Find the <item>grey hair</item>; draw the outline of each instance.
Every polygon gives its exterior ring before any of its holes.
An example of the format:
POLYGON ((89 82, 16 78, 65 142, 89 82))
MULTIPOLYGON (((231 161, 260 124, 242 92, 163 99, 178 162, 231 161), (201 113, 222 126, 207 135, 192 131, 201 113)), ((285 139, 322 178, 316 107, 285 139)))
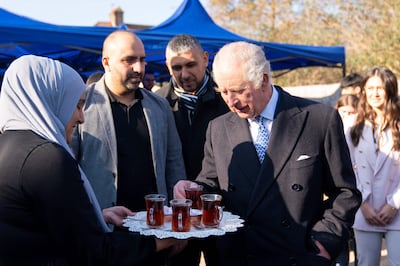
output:
POLYGON ((188 51, 195 47, 197 47, 203 53, 203 49, 200 43, 197 38, 191 35, 187 34, 181 34, 174 36, 168 43, 166 49, 166 53, 180 54, 188 51))
MULTIPOLYGON (((272 79, 270 64, 265 55, 264 51, 262 47, 254 44, 242 41, 227 44, 220 49, 214 58, 213 69, 214 76, 216 76, 218 76, 218 71, 223 68, 231 67, 235 65, 239 66, 242 70, 243 77, 246 77, 247 81, 252 82, 255 88, 259 88, 263 80, 263 75, 267 74, 269 78, 269 83, 272 83, 271 79, 272 79)), ((216 81, 218 78, 216 77, 216 81)))

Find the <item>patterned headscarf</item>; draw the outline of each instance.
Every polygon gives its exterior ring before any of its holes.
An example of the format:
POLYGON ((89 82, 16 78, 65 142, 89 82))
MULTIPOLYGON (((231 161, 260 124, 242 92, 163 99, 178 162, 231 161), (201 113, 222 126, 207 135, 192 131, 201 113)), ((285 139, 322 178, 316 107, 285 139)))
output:
MULTIPOLYGON (((8 68, 5 74, 0 95, 0 133, 9 130, 31 130, 42 137, 46 139, 62 146, 73 156, 73 155, 66 141, 65 132, 65 128, 73 114, 79 99, 86 88, 85 84, 77 72, 67 65, 63 63, 48 58, 31 55, 26 55, 15 60, 8 68)), ((99 205, 92 188, 83 171, 79 168, 85 189, 91 201, 93 207, 98 217, 100 223, 104 231, 110 231, 104 220, 99 205)))

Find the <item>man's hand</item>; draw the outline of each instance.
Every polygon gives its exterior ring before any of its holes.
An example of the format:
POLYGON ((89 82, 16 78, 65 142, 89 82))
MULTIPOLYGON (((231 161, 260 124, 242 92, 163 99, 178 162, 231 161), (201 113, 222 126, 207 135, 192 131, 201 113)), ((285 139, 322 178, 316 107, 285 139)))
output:
POLYGON ((329 260, 331 260, 331 256, 330 255, 324 247, 318 240, 313 240, 315 241, 315 245, 317 246, 320 251, 320 253, 316 255, 324 257, 329 260))
POLYGON ((179 180, 175 185, 173 190, 174 198, 177 199, 181 198, 184 199, 186 198, 185 191, 185 186, 197 186, 197 183, 187 180, 179 180))
POLYGON ((122 206, 115 206, 113 207, 107 208, 102 210, 103 217, 106 223, 111 224, 113 224, 120 227, 123 223, 123 220, 128 216, 134 215, 136 214, 127 208, 122 206))
POLYGON ((181 240, 172 238, 162 239, 157 239, 156 237, 156 250, 158 251, 166 249, 170 249, 170 251, 169 255, 172 256, 177 254, 181 252, 187 245, 188 241, 186 240, 181 240))

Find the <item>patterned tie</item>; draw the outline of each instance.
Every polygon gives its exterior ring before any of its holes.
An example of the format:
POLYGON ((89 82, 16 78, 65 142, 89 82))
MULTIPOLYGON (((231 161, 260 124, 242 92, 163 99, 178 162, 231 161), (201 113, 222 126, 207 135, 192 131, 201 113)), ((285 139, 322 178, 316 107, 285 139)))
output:
POLYGON ((258 124, 259 128, 257 138, 254 144, 260 161, 262 163, 264 159, 265 155, 267 149, 270 136, 270 134, 264 123, 264 120, 268 120, 262 116, 258 116, 255 118, 258 124))

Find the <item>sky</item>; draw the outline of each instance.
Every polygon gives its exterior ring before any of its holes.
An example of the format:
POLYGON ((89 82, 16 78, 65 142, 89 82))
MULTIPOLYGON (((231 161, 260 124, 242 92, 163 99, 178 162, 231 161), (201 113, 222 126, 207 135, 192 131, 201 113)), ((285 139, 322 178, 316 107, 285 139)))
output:
MULTIPOLYGON (((124 22, 130 24, 152 25, 157 25, 170 17, 183 2, 185 0, 62 0, 0 0, 0 7, 14 13, 44 22, 61 25, 82 26, 92 26, 99 21, 109 21, 109 14, 112 8, 117 7, 121 7, 124 12, 124 22)), ((199 1, 205 6, 207 2, 204 0, 199 1)))

